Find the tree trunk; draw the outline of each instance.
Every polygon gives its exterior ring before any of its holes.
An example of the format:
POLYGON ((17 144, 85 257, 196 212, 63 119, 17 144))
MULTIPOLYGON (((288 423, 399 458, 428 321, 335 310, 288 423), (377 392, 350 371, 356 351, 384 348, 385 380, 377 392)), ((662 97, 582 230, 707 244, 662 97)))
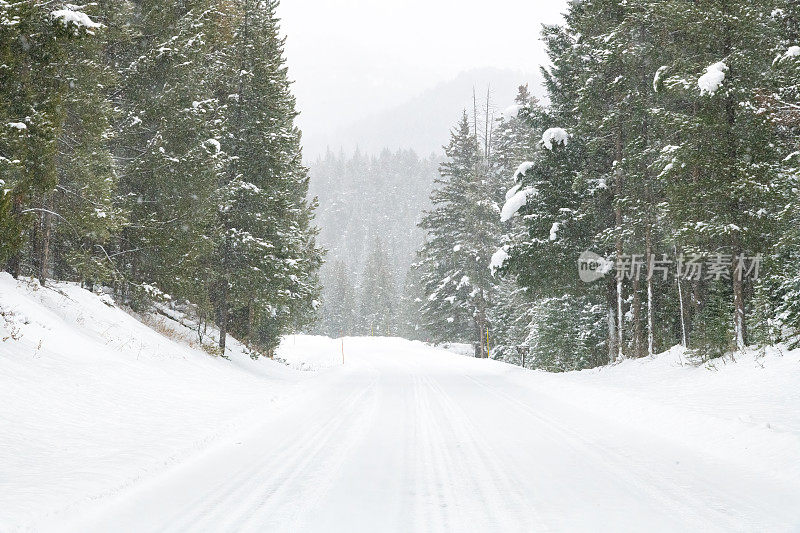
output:
POLYGON ((38 277, 41 285, 44 286, 48 277, 48 271, 50 256, 50 241, 52 229, 52 216, 50 212, 52 205, 52 193, 47 193, 42 204, 44 209, 41 214, 41 224, 39 252, 38 263, 38 277))
POLYGON ((616 322, 614 296, 615 291, 613 278, 609 278, 607 285, 607 289, 606 293, 607 297, 607 308, 608 340, 609 364, 612 364, 615 360, 617 356, 617 344, 618 338, 616 330, 616 322))
MULTIPOLYGON (((618 266, 621 262, 623 254, 623 242, 621 233, 623 224, 623 219, 621 202, 623 194, 623 173, 620 166, 623 158, 622 147, 622 134, 620 130, 617 136, 616 146, 615 193, 615 215, 616 237, 616 257, 618 266)), ((620 360, 624 359, 623 345, 624 341, 623 287, 621 272, 617 272, 617 281, 616 285, 617 299, 617 351, 616 358, 620 360)))
POLYGON ((641 306, 642 302, 640 287, 641 283, 638 275, 634 278, 632 290, 633 292, 632 313, 633 327, 632 352, 634 357, 641 357, 643 354, 643 347, 644 347, 641 306))
MULTIPOLYGON (((17 249, 8 261, 8 268, 13 278, 18 279, 21 273, 21 250, 17 249)), ((22 200, 18 194, 13 200, 12 211, 12 218, 18 222, 22 215, 22 200)))
POLYGON ((694 323, 698 315, 702 309, 702 296, 704 292, 704 285, 702 279, 700 280, 694 280, 692 283, 692 293, 690 305, 690 309, 691 313, 689 322, 688 323, 688 328, 687 347, 691 345, 691 340, 694 327, 694 323))
POLYGON ((686 319, 686 312, 685 305, 680 277, 679 276, 676 280, 678 291, 680 310, 680 316, 682 339, 682 343, 681 343, 684 348, 688 348, 687 326, 686 319))
POLYGON ((228 327, 229 303, 228 264, 228 256, 230 248, 229 239, 226 233, 224 240, 220 268, 221 272, 219 301, 218 306, 218 323, 220 332, 219 341, 219 346, 224 357, 225 353, 228 327))
POLYGON ((738 351, 743 351, 747 343, 744 285, 744 273, 736 270, 736 263, 741 253, 741 251, 734 256, 732 268, 733 273, 732 278, 734 302, 734 315, 733 319, 735 336, 736 347, 738 351))
POLYGON ((624 359, 623 342, 624 344, 624 326, 623 303, 623 287, 622 280, 618 278, 616 285, 617 309, 616 308, 617 318, 617 350, 616 359, 620 360, 624 359))
POLYGON ((219 328, 220 332, 219 337, 219 346, 224 357, 226 347, 228 316, 228 287, 227 280, 223 280, 221 287, 218 314, 219 328))
POLYGON ((652 229, 649 220, 646 232, 646 256, 648 263, 647 288, 647 355, 651 357, 654 355, 654 333, 653 310, 653 274, 652 269, 654 265, 653 260, 652 229))
POLYGON ((253 342, 254 329, 255 315, 254 302, 251 298, 248 303, 248 318, 247 335, 248 343, 252 348, 253 342))

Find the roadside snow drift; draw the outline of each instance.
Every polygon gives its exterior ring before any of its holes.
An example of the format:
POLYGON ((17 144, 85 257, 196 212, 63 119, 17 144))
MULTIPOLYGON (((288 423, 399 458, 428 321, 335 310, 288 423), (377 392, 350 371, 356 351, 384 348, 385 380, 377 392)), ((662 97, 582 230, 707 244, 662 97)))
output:
MULTIPOLYGON (((109 297, 96 295, 69 283, 43 288, 35 282, 16 282, 8 274, 0 274, 0 447, 0 531, 6 531, 9 525, 38 524, 43 518, 57 522, 59 516, 106 497, 203 449, 209 442, 246 421, 300 381, 304 374, 268 360, 252 361, 242 345, 232 340, 231 361, 215 358, 187 343, 198 344, 193 332, 163 317, 150 317, 171 339, 137 321, 134 317, 112 305, 109 297)), ((297 344, 307 347, 320 344, 309 337, 297 344)))

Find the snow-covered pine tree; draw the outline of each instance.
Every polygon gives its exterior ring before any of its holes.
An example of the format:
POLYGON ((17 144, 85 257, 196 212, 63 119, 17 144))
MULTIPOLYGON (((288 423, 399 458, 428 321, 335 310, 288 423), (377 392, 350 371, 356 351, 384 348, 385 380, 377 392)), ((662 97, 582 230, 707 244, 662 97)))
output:
MULTIPOLYGON (((498 213, 505 200, 506 192, 516 186, 516 171, 527 162, 532 160, 540 147, 542 109, 526 85, 520 87, 512 106, 506 109, 494 128, 490 175, 498 213)), ((492 325, 492 357, 519 364, 523 362, 522 352, 528 348, 524 346, 530 330, 530 311, 533 301, 528 295, 526 288, 519 286, 514 275, 507 273, 496 285, 495 297, 488 312, 489 320, 492 325)), ((515 217, 503 224, 502 250, 496 258, 504 256, 506 244, 522 240, 525 226, 515 217)), ((489 265, 493 274, 502 269, 502 264, 489 265)))
POLYGON ((195 303, 202 318, 216 320, 222 333, 219 340, 223 351, 229 330, 264 352, 270 352, 287 329, 309 321, 318 303, 317 271, 321 262, 321 250, 315 245, 316 231, 311 222, 315 202, 307 200, 308 173, 302 162, 299 131, 293 123, 297 114, 283 55, 284 46, 274 1, 246 0, 224 3, 199 0, 164 9, 161 3, 141 2, 138 23, 144 36, 124 73, 124 119, 116 153, 124 166, 122 188, 131 221, 121 236, 121 269, 134 286, 155 285, 160 291, 195 303))
MULTIPOLYGON (((88 200, 90 188, 101 192, 104 205, 110 208, 114 186, 107 138, 109 133, 108 122, 110 108, 107 102, 112 79, 106 65, 104 51, 108 38, 104 25, 91 17, 105 18, 123 10, 124 6, 58 6, 28 2, 4 3, 0 7, 0 30, 3 34, 0 54, 3 58, 3 104, 0 108, 0 163, 4 184, 3 200, 0 204, 0 224, 5 228, 1 253, 9 260, 8 268, 15 276, 24 273, 36 276, 43 283, 51 276, 55 247, 67 232, 82 245, 92 248, 88 241, 95 238, 108 239, 108 229, 115 227, 114 210, 108 209, 108 220, 90 222, 69 207, 86 208, 77 204, 88 200), (64 190, 73 190, 76 184, 85 194, 65 203, 63 195, 64 190)), ((102 256, 96 248, 89 254, 96 258, 102 256)), ((72 272, 69 279, 81 279, 72 272)))
POLYGON ((142 288, 153 287, 178 299, 186 299, 198 306, 198 315, 211 319, 211 266, 215 240, 219 230, 217 221, 218 187, 230 157, 222 149, 222 140, 232 93, 223 76, 232 60, 229 55, 235 46, 229 28, 233 14, 222 11, 217 3, 209 1, 178 2, 166 7, 163 2, 144 0, 136 5, 135 31, 142 35, 122 56, 128 60, 122 69, 120 115, 115 143, 115 157, 119 163, 121 204, 128 212, 130 221, 120 235, 118 267, 127 281, 121 295, 124 301, 133 304, 148 296, 142 288))
POLYGON ((23 217, 21 212, 27 199, 30 186, 30 176, 24 173, 28 137, 32 135, 29 131, 30 100, 28 88, 23 77, 30 69, 26 46, 31 46, 27 35, 34 31, 30 4, 1 1, 0 6, 0 63, 4 66, 0 71, 0 233, 4 236, 0 241, 0 264, 5 265, 8 261, 8 270, 18 276, 20 272, 20 250, 25 240, 24 230, 30 217, 23 217))
POLYGON ((323 304, 320 310, 320 321, 317 329, 323 334, 335 338, 353 335, 355 330, 356 322, 356 300, 355 283, 344 261, 336 261, 330 267, 331 273, 325 287, 325 294, 323 304))
MULTIPOLYGON (((284 57, 285 38, 281 37, 276 0, 240 0, 237 5, 233 38, 237 50, 226 70, 230 104, 226 115, 225 134, 221 140, 221 150, 231 156, 221 182, 219 211, 222 234, 217 242, 217 256, 214 262, 215 302, 221 332, 234 331, 270 353, 276 347, 282 334, 304 318, 310 318, 319 301, 317 274, 323 256, 316 244, 316 230, 312 225, 314 202, 308 202, 308 169, 303 166, 299 131, 294 123, 297 114, 284 57), (237 318, 229 328, 231 316, 237 318)), ((219 346, 224 349, 225 337, 222 333, 219 346)))
POLYGON ((760 312, 755 325, 756 340, 763 344, 784 340, 795 347, 800 341, 800 272, 797 267, 800 262, 800 199, 796 193, 800 188, 800 6, 797 2, 787 1, 771 13, 779 29, 781 43, 772 65, 776 86, 775 92, 763 98, 760 103, 769 115, 779 137, 783 158, 779 189, 787 196, 781 213, 779 237, 773 244, 766 267, 767 274, 757 286, 757 306, 760 312))
POLYGON ((395 283, 389 264, 388 255, 382 241, 379 237, 375 237, 372 249, 365 263, 359 287, 359 302, 357 322, 359 330, 362 335, 378 336, 391 336, 397 333, 396 323, 397 297, 395 283))
POLYGON ((456 341, 474 343, 476 357, 488 357, 487 339, 489 327, 487 316, 495 281, 487 267, 500 234, 496 203, 493 199, 497 191, 492 190, 485 157, 472 130, 468 114, 464 112, 460 121, 451 134, 451 139, 445 150, 448 160, 442 164, 436 188, 430 197, 434 208, 425 214, 420 226, 427 231, 426 241, 420 252, 420 266, 425 296, 421 311, 425 330, 434 341, 456 341))
POLYGON ((418 267, 415 263, 408 270, 406 274, 403 289, 400 300, 397 321, 398 335, 404 338, 412 340, 427 340, 425 336, 425 332, 421 324, 420 309, 423 303, 423 288, 421 285, 421 274, 418 267))
MULTIPOLYGON (((52 226, 50 252, 53 278, 81 281, 90 287, 94 284, 121 280, 112 257, 115 252, 116 236, 125 222, 125 213, 117 198, 117 166, 112 156, 114 101, 119 79, 117 71, 118 49, 130 42, 130 24, 133 8, 129 1, 103 1, 96 3, 92 10, 93 20, 103 24, 103 30, 90 38, 70 40, 65 55, 65 67, 69 74, 67 83, 69 88, 63 100, 65 111, 64 127, 59 136, 57 162, 58 184, 49 199, 53 212, 48 221, 52 226)), ((50 264, 44 269, 50 272, 50 264)))
MULTIPOLYGON (((662 32, 670 37, 661 45, 669 59, 659 72, 662 90, 668 100, 659 116, 672 136, 661 164, 661 176, 667 183, 667 209, 675 229, 675 239, 688 249, 713 256, 720 254, 731 261, 730 279, 733 304, 734 346, 741 350, 747 343, 747 315, 752 286, 743 276, 734 275, 740 256, 766 252, 763 246, 777 237, 773 223, 780 209, 778 180, 781 172, 781 155, 774 128, 759 102, 763 95, 772 93, 776 90, 770 69, 781 40, 772 14, 781 2, 715 1, 689 2, 677 1, 654 3, 651 13, 653 22, 662 25, 662 32)), ((728 340, 719 339, 724 346, 728 340)))

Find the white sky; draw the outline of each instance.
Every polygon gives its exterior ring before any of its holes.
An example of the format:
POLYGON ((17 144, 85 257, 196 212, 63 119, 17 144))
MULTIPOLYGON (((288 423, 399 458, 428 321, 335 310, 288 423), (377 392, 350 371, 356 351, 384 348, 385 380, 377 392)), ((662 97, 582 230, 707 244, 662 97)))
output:
POLYGON ((299 123, 306 134, 317 135, 333 131, 358 119, 404 101, 441 82, 452 79, 459 73, 473 68, 489 66, 533 72, 546 60, 539 38, 540 24, 559 22, 567 0, 482 0, 283 0, 279 9, 283 32, 288 37, 287 55, 291 78, 296 80, 294 88, 302 114, 299 123))

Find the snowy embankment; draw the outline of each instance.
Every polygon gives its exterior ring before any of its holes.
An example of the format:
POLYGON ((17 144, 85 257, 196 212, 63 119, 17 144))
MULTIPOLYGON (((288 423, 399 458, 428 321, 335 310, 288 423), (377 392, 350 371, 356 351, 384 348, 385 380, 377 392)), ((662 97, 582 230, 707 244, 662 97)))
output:
MULTIPOLYGON (((800 351, 753 353, 703 368, 685 364, 679 351, 590 371, 555 374, 528 371, 491 360, 479 360, 403 339, 366 338, 337 340, 303 336, 287 337, 274 360, 251 360, 245 347, 232 339, 227 360, 206 353, 192 330, 162 315, 137 318, 114 306, 110 300, 65 283, 46 288, 0 275, 0 531, 23 529, 60 530, 69 522, 75 531, 109 531, 123 525, 137 531, 160 530, 164 524, 193 524, 198 528, 260 531, 306 523, 310 531, 457 529, 457 523, 488 531, 536 530, 635 531, 650 523, 670 532, 692 527, 710 531, 792 530, 800 521, 800 351)), ((451 349, 466 354, 467 346, 455 345, 451 349)))
POLYGON ((712 457, 797 484, 800 491, 800 350, 789 351, 773 348, 748 353, 698 366, 689 363, 679 347, 651 358, 628 360, 614 366, 561 374, 527 371, 496 362, 499 371, 508 374, 508 379, 524 391, 532 388, 595 416, 654 435, 659 438, 712 457))
MULTIPOLYGON (((146 318, 160 333, 115 306, 107 296, 99 296, 68 283, 43 288, 33 281, 15 281, 4 272, 0 279, 0 458, 0 530, 52 520, 106 497, 204 449, 213 440, 251 422, 262 407, 289 395, 308 375, 271 360, 253 361, 239 342, 231 341, 228 361, 203 352, 193 332, 160 315, 146 318)), ((319 368, 332 364, 331 340, 305 337, 288 341, 290 366, 319 368), (294 353, 310 354, 300 363, 291 358, 294 353)))

